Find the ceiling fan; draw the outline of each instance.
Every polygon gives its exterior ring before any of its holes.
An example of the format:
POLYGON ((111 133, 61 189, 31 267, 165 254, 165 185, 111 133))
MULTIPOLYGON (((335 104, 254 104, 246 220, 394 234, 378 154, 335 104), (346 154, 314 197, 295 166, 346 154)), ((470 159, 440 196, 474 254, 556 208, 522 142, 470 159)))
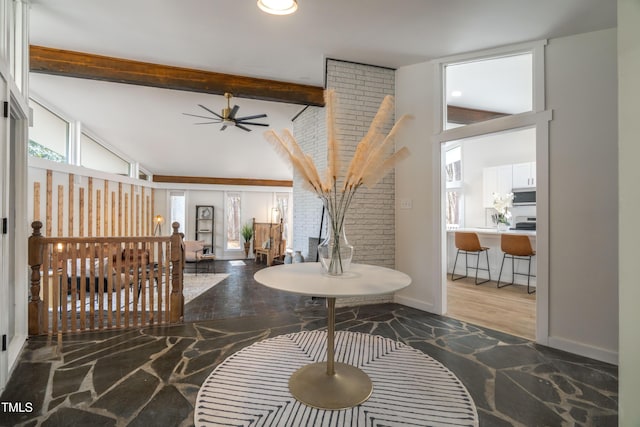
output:
POLYGON ((201 108, 214 115, 214 117, 198 115, 187 113, 183 113, 183 114, 194 117, 210 120, 206 122, 194 123, 198 125, 203 124, 209 124, 222 123, 221 131, 223 131, 229 126, 234 126, 247 131, 252 131, 246 125, 257 126, 269 126, 268 124, 255 122, 251 122, 250 120, 261 118, 266 118, 267 114, 259 114, 242 117, 235 117, 240 107, 236 105, 232 108, 230 106, 230 99, 234 96, 230 93, 225 93, 224 95, 227 100, 227 107, 222 109, 222 114, 219 114, 203 105, 198 104, 201 108))

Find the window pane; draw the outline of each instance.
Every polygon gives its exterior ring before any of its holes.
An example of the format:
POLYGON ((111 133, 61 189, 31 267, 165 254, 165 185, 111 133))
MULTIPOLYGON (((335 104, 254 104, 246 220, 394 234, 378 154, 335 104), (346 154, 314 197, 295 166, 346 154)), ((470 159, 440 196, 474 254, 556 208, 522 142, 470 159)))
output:
POLYGON ((448 191, 446 194, 447 197, 445 209, 446 209, 446 224, 447 228, 455 228, 461 226, 461 217, 462 193, 457 191, 448 191))
POLYGON ((460 186, 462 181, 461 172, 461 148, 462 147, 458 146, 453 148, 446 151, 445 156, 445 171, 447 187, 460 186))
POLYGON ((276 193, 276 205, 279 211, 279 215, 283 222, 283 237, 286 241, 286 243, 291 241, 289 234, 289 226, 288 221, 290 206, 290 193, 276 193))
MULTIPOLYGON (((186 199, 184 193, 174 192, 170 192, 170 210, 171 216, 170 225, 174 223, 174 222, 178 222, 180 226, 178 231, 184 233, 185 227, 185 215, 186 199)), ((171 233, 173 233, 173 229, 171 228, 171 233)))
MULTIPOLYGON (((10 26, 8 25, 4 25, 0 27, 0 58, 9 64, 8 51, 8 45, 10 26)), ((7 9, 6 0, 2 0, 4 1, 0 1, 0 23, 4 23, 8 22, 7 9)))
POLYGON ((67 149, 69 136, 69 123, 39 104, 31 100, 30 105, 33 110, 33 126, 29 128, 29 155, 58 162, 67 162, 67 149))
POLYGON ((240 216, 241 202, 239 193, 227 193, 226 213, 227 219, 226 224, 227 228, 226 233, 226 241, 227 249, 241 249, 240 232, 241 225, 240 222, 240 216))
POLYGON ((17 86, 22 93, 23 90, 23 81, 24 75, 23 71, 24 51, 24 38, 23 15, 23 9, 24 5, 20 2, 11 2, 14 9, 13 19, 13 48, 12 52, 13 60, 13 68, 11 69, 11 73, 17 86))
POLYGON ((129 163, 110 151, 93 139, 83 133, 81 136, 80 147, 80 164, 85 167, 106 172, 127 176, 129 175, 129 163))
POLYGON ((449 129, 496 118, 531 111, 533 107, 533 84, 532 53, 521 54, 448 65, 445 70, 446 82, 445 87, 446 101, 444 129, 449 129))

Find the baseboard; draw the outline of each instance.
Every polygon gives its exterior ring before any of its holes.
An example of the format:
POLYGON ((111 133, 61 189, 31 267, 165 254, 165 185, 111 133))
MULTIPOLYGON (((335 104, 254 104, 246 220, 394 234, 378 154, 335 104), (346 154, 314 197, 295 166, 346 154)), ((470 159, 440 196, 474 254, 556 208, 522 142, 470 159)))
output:
POLYGON ((388 303, 393 302, 393 294, 384 294, 382 295, 369 296, 355 297, 342 297, 336 299, 336 307, 351 307, 355 306, 377 304, 388 303))
POLYGON ((394 297, 394 302, 427 312, 432 313, 439 314, 434 310, 434 306, 432 303, 424 302, 424 301, 396 294, 394 297))
POLYGON ((619 361, 618 362, 619 357, 618 352, 616 352, 600 348, 587 345, 566 339, 550 336, 548 339, 548 346, 557 349, 580 355, 611 364, 618 365, 619 361))

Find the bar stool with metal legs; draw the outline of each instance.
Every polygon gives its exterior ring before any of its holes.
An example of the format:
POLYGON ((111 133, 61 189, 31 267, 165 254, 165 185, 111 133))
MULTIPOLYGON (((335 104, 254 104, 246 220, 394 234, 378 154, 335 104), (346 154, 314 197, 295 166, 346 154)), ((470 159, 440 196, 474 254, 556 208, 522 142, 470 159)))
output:
POLYGON ((477 234, 473 232, 455 232, 455 244, 457 251, 451 276, 451 280, 453 281, 468 277, 468 268, 475 268, 476 272, 475 277, 475 285, 485 283, 491 280, 490 273, 488 253, 489 248, 481 246, 477 234), (465 275, 454 278, 455 269, 460 252, 463 252, 465 256, 465 275), (478 282, 478 270, 488 271, 489 279, 478 282), (480 268, 479 265, 480 253, 483 252, 486 254, 486 258, 487 268, 480 268), (468 256, 470 254, 476 256, 476 267, 469 267, 468 256))
POLYGON ((536 276, 531 274, 531 263, 532 257, 536 255, 535 251, 533 250, 528 235, 502 234, 501 239, 501 249, 504 253, 499 275, 497 286, 499 288, 505 287, 514 284, 515 275, 520 275, 527 276, 527 290, 528 294, 536 293, 535 288, 532 292, 530 289, 530 278, 536 276), (507 257, 510 257, 512 262, 512 279, 511 283, 500 285, 502 270, 503 270, 504 262, 507 257), (528 261, 528 269, 527 273, 519 273, 515 271, 515 259, 528 261))

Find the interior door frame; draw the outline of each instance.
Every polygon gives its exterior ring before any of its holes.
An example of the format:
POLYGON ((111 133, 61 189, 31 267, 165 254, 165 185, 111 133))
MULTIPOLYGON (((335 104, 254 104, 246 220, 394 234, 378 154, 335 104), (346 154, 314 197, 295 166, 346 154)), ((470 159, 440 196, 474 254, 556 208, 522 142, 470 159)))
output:
POLYGON ((446 220, 444 211, 446 191, 442 165, 445 153, 444 146, 446 142, 487 135, 494 133, 525 128, 535 128, 536 132, 537 226, 536 238, 537 242, 536 255, 537 259, 536 322, 536 342, 546 345, 548 341, 549 313, 549 158, 549 123, 552 118, 551 110, 538 113, 525 113, 458 128, 451 131, 434 136, 433 140, 434 158, 439 159, 439 167, 434 167, 434 174, 438 174, 434 179, 435 187, 433 193, 435 198, 434 203, 439 213, 436 226, 438 231, 435 235, 439 238, 440 287, 436 287, 437 294, 435 300, 438 312, 443 313, 447 312, 446 220))
POLYGON ((7 280, 7 286, 14 286, 14 301, 6 301, 15 304, 14 317, 15 332, 13 338, 7 343, 9 371, 13 366, 21 351, 28 334, 28 307, 29 291, 28 258, 27 239, 30 233, 27 210, 28 188, 27 180, 28 148, 28 108, 11 94, 9 102, 8 132, 9 136, 5 150, 3 201, 2 217, 9 217, 8 226, 8 233, 4 237, 11 236, 3 242, 4 250, 10 251, 13 255, 14 263, 5 263, 8 257, 6 252, 2 260, 8 270, 2 276, 3 281, 9 278, 9 269, 12 269, 13 283, 7 280), (9 197, 13 191, 13 200, 9 197))
POLYGON ((442 165, 444 153, 444 143, 452 141, 523 128, 536 128, 537 229, 536 236, 537 243, 536 254, 537 261, 536 322, 536 342, 547 346, 549 335, 549 123, 553 117, 552 110, 545 110, 545 76, 544 51, 547 41, 541 40, 442 58, 432 61, 437 67, 434 84, 434 91, 437 95, 434 100, 434 127, 439 132, 432 136, 433 174, 433 204, 439 213, 433 225, 437 240, 436 244, 440 249, 436 255, 440 266, 439 279, 440 286, 435 287, 434 304, 436 312, 443 314, 447 312, 446 253, 446 219, 444 214, 445 180, 442 165), (516 54, 532 52, 532 111, 516 114, 445 130, 443 126, 446 108, 446 89, 445 73, 447 65, 516 54))

